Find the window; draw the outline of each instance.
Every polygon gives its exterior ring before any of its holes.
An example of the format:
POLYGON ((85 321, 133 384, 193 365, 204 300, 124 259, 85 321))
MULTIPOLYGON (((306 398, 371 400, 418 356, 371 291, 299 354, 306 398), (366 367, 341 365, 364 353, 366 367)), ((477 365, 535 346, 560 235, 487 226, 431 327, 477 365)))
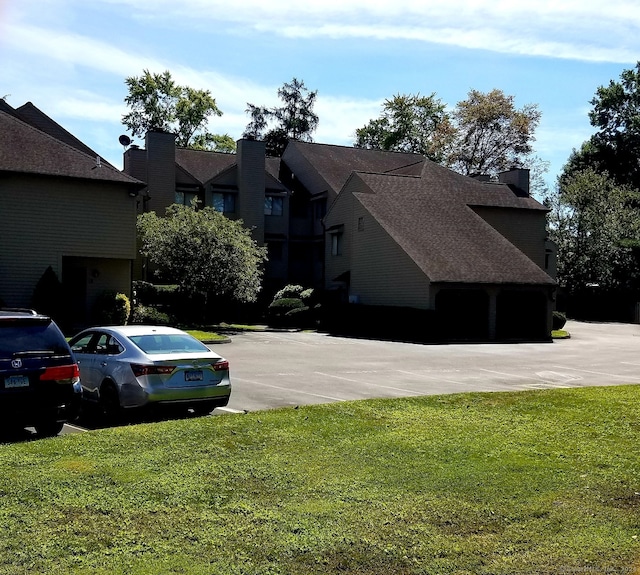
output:
POLYGON ((235 195, 230 193, 214 192, 212 196, 213 205, 212 207, 217 211, 223 213, 235 213, 235 195))
POLYGON ((174 203, 181 205, 191 206, 193 201, 198 199, 198 196, 196 192, 190 192, 182 190, 175 190, 175 196, 174 203))
POLYGON ((358 231, 364 231, 364 219, 363 217, 359 217, 358 220, 358 225, 357 227, 358 231))
POLYGON ((265 196, 264 213, 265 215, 282 216, 283 212, 283 197, 265 196))
POLYGON ((342 255, 343 232, 337 232, 331 234, 331 256, 338 256, 342 255))

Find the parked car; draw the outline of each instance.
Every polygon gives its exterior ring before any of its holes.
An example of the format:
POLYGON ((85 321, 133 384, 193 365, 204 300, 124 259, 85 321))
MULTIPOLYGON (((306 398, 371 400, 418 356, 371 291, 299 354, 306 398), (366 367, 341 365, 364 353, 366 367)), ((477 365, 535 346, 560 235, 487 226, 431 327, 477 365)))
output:
POLYGON ((112 419, 121 415, 127 410, 155 405, 185 406, 200 414, 210 413, 214 408, 227 405, 231 391, 228 361, 187 333, 176 328, 161 326, 128 325, 124 326, 95 327, 84 330, 73 337, 69 343, 79 365, 83 391, 83 398, 87 404, 98 407, 101 413, 112 419))
POLYGON ((75 420, 79 414, 82 392, 78 365, 62 332, 50 317, 39 314, 32 310, 2 308, 0 314, 0 420, 5 428, 33 427, 39 437, 56 436, 62 429, 64 423, 75 420))

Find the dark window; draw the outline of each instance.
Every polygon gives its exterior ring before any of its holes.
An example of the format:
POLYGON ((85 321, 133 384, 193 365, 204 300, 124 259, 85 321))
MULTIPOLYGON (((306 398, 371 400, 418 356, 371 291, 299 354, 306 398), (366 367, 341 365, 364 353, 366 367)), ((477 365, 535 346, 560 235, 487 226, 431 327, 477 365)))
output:
POLYGON ((264 213, 265 215, 282 216, 283 212, 283 198, 281 197, 265 196, 264 213))
POLYGON ((217 211, 223 213, 235 213, 235 194, 228 193, 214 192, 212 196, 213 202, 213 208, 217 211))
POLYGON ((193 202, 197 200, 198 196, 196 192, 190 192, 182 190, 175 190, 175 196, 174 203, 181 205, 191 206, 193 202))

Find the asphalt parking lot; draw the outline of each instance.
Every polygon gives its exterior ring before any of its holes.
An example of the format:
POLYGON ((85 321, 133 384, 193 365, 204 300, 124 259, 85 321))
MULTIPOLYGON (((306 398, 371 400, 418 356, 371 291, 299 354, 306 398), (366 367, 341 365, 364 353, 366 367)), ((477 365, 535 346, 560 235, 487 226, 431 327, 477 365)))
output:
MULTIPOLYGON (((212 349, 229 359, 233 389, 229 406, 214 411, 214 416, 291 406, 373 398, 389 398, 480 391, 506 391, 628 384, 640 384, 640 324, 585 323, 568 321, 565 329, 571 333, 571 339, 555 340, 550 343, 429 345, 336 337, 320 333, 284 332, 252 332, 233 335, 229 343, 211 345, 212 349)), ((82 432, 81 426, 65 426, 63 433, 82 432)))
POLYGON ((317 333, 280 333, 272 332, 246 333, 233 336, 231 343, 211 346, 230 361, 233 389, 228 411, 252 411, 278 407, 372 398, 385 398, 479 391, 502 391, 640 383, 640 325, 628 324, 582 323, 569 321, 566 326, 572 338, 549 343, 428 345, 335 337, 317 333))

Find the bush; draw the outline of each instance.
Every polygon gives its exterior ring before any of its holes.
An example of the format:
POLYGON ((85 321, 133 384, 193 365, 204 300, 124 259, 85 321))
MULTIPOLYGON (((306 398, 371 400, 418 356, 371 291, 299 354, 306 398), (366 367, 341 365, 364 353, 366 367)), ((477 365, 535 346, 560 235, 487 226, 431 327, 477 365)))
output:
POLYGON ((293 311, 302 309, 306 307, 301 299, 295 298, 291 298, 281 298, 276 300, 271 303, 267 311, 267 317, 269 324, 279 327, 294 327, 295 317, 288 316, 288 314, 293 311))
POLYGON ((305 290, 301 285, 292 284, 286 286, 280 290, 274 295, 273 302, 284 299, 288 299, 292 298, 303 299, 301 295, 305 290))
POLYGON ((34 289, 32 297, 32 307, 38 312, 50 316, 56 321, 60 322, 64 306, 64 298, 62 285, 53 269, 49 266, 38 281, 34 289))
POLYGON ((566 321, 566 317, 565 313, 557 311, 553 311, 553 316, 552 329, 555 331, 563 329, 565 325, 566 321))
POLYGON ((94 305, 93 314, 94 321, 98 324, 109 325, 126 325, 131 312, 131 305, 128 297, 124 294, 113 291, 104 291, 98 297, 94 305))
POLYGON ((151 306, 139 305, 134 306, 131 323, 138 324, 163 325, 169 325, 173 323, 170 315, 151 306))

